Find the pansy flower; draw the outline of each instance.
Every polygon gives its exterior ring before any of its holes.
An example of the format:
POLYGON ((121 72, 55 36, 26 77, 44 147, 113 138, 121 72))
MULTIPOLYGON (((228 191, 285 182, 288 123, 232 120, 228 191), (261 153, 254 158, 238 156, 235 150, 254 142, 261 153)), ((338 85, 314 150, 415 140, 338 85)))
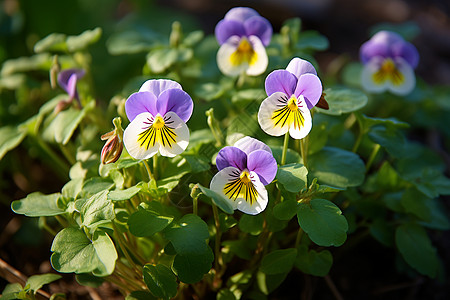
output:
POLYGON ((232 146, 225 147, 220 150, 216 159, 216 165, 219 171, 213 178, 210 184, 210 189, 222 195, 229 200, 233 208, 248 214, 254 215, 260 213, 266 208, 268 201, 268 194, 265 185, 268 185, 274 179, 277 172, 277 163, 273 156, 270 148, 262 142, 253 138, 247 136, 239 140, 232 146))
POLYGON ((322 95, 322 85, 312 64, 305 60, 298 58, 294 58, 290 62, 285 70, 275 70, 268 75, 265 82, 265 88, 268 96, 261 104, 258 114, 258 120, 261 127, 267 134, 274 136, 280 136, 289 132, 290 136, 295 139, 302 139, 310 132, 312 125, 312 118, 309 110, 317 104, 322 95))
POLYGON ((159 152, 162 156, 173 157, 181 153, 187 148, 189 141, 189 130, 185 123, 188 121, 192 114, 193 108, 193 102, 190 96, 184 91, 179 83, 169 80, 148 80, 141 87, 139 91, 131 95, 127 100, 125 104, 125 110, 128 118, 131 122, 125 130, 123 138, 126 149, 131 156, 137 159, 147 159, 159 152))
POLYGON ((57 113, 69 107, 72 103, 75 98, 79 107, 81 108, 81 105, 79 97, 76 86, 78 80, 82 78, 85 74, 85 71, 82 69, 73 69, 67 69, 62 71, 58 73, 57 80, 60 87, 69 95, 69 99, 60 101, 55 108, 55 112, 57 113))
POLYGON ((413 70, 417 67, 419 60, 419 55, 417 49, 410 43, 404 40, 401 36, 396 33, 388 31, 381 31, 376 34, 368 41, 363 44, 360 49, 360 58, 364 66, 362 73, 361 80, 363 88, 370 92, 379 93, 387 90, 395 94, 401 95, 405 95, 412 91, 415 85, 415 75, 413 70))
POLYGON ((231 9, 225 16, 216 26, 215 31, 215 35, 218 41, 221 46, 217 54, 217 61, 220 71, 224 74, 230 76, 240 75, 242 72, 248 75, 255 76, 262 74, 266 69, 268 64, 268 59, 265 48, 270 42, 272 34, 272 27, 269 21, 261 16, 253 9, 245 7, 237 7, 231 9))

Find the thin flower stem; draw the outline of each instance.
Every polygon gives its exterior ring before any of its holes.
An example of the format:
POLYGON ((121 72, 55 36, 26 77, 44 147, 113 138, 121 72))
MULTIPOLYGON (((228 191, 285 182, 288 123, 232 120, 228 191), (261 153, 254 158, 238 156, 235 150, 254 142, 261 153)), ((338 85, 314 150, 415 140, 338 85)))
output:
POLYGON ((215 262, 216 278, 221 276, 219 270, 222 263, 222 259, 220 251, 221 236, 222 232, 221 233, 220 226, 219 215, 217 206, 213 203, 212 202, 212 206, 214 217, 216 229, 215 248, 215 262))
POLYGON ((198 197, 194 197, 193 200, 193 213, 194 215, 198 215, 198 197))
POLYGON ((67 220, 62 217, 58 215, 54 216, 55 218, 64 228, 69 227, 69 222, 68 224, 67 220))
POLYGON ((357 138, 354 145, 352 149, 352 153, 353 151, 355 154, 358 149, 361 143, 363 137, 363 133, 361 129, 360 130, 358 134, 357 138))
POLYGON ((34 136, 38 144, 43 151, 53 160, 56 165, 56 169, 57 169, 59 173, 65 177, 67 177, 70 169, 70 166, 63 160, 38 136, 34 136))
POLYGON ((158 171, 157 173, 158 167, 158 156, 157 154, 153 156, 153 178, 155 181, 158 177, 158 171))
POLYGON ((301 239, 303 235, 304 232, 302 228, 300 227, 299 227, 296 238, 294 248, 297 248, 301 241, 301 239))
POLYGON ((280 165, 284 165, 286 162, 286 157, 289 141, 289 132, 286 132, 284 139, 282 154, 281 163, 280 165))
POLYGON ((119 246, 126 258, 132 266, 134 271, 139 278, 141 275, 141 271, 137 265, 135 263, 131 257, 128 251, 132 252, 130 250, 130 249, 125 246, 123 238, 119 232, 117 228, 113 222, 114 234, 116 237, 117 242, 119 246))
POLYGON ((375 144, 375 145, 366 163, 366 173, 369 170, 373 162, 381 147, 380 144, 375 144))
POLYGON ((143 160, 143 163, 145 167, 149 177, 149 180, 154 180, 154 177, 148 164, 146 160, 143 160))
POLYGON ((300 144, 302 160, 303 160, 303 164, 307 169, 307 144, 306 137, 302 139, 301 138, 300 144))

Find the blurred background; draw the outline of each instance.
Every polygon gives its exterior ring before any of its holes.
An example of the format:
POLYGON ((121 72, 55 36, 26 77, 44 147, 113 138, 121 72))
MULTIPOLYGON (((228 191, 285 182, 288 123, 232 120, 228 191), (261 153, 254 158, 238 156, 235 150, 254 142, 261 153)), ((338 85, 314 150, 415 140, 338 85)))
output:
MULTIPOLYGON (((157 1, 129 0, 75 0, 71 1, 49 0, 1 0, 0 5, 0 64, 9 59, 33 55, 33 48, 36 42, 53 32, 76 35, 86 30, 101 27, 103 31, 100 40, 89 48, 92 58, 91 67, 97 100, 107 106, 111 98, 122 91, 129 78, 141 74, 146 54, 140 52, 118 55, 120 51, 115 43, 120 35, 134 31, 151 40, 155 33, 168 38, 173 20, 181 21, 184 32, 201 29, 208 35, 214 33, 214 27, 230 8, 238 6, 252 7, 271 22, 276 33, 287 19, 298 17, 302 19, 302 28, 315 30, 329 38, 329 48, 315 55, 321 74, 327 74, 337 60, 358 61, 359 46, 369 38, 380 24, 402 26, 405 33, 413 37, 411 42, 419 49, 420 61, 416 74, 430 85, 450 85, 450 1, 442 0, 376 0, 266 0, 244 1, 216 0, 161 0, 157 1)), ((27 148, 20 146, 0 160, 0 258, 27 276, 52 271, 49 261, 51 237, 39 229, 37 220, 15 215, 10 208, 11 201, 19 199, 34 191, 48 193, 59 192, 65 181, 50 170, 38 159, 27 153, 27 148)), ((380 244, 370 241, 362 245, 361 256, 347 257, 345 253, 338 253, 331 274, 346 299, 447 299, 450 294, 450 285, 448 276, 444 282, 433 281, 426 278, 411 279, 392 270, 395 260, 394 253, 392 257, 378 256, 380 252, 387 253, 380 244), (365 274, 372 277, 366 279, 359 274, 365 274), (371 296, 365 297, 369 291, 371 296)), ((120 298, 105 287, 98 292, 76 285, 70 275, 63 280, 51 285, 50 289, 67 293, 69 299, 89 299, 98 296, 102 299, 120 298)), ((13 91, 3 91, 0 101, 0 126, 10 123, 10 117, 17 114, 17 106, 11 105, 17 95, 13 95, 13 91)), ((332 297, 322 281, 310 276, 298 279, 316 287, 315 299, 328 299, 332 297)), ((446 237, 437 237, 435 243, 447 268, 450 261, 450 240, 446 237)), ((297 282, 287 282, 279 289, 287 292, 281 292, 277 299, 289 299, 289 286, 296 286, 297 282)), ((33 75, 43 81, 49 74, 42 72, 33 75)), ((0 291, 6 286, 7 281, 0 277, 0 291)))

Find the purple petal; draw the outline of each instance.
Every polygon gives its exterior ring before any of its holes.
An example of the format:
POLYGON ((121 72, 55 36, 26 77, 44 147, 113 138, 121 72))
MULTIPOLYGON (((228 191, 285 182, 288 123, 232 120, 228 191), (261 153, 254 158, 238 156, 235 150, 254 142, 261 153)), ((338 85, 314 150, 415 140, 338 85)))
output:
POLYGON ((247 167, 247 155, 241 150, 236 147, 228 146, 221 149, 218 154, 216 160, 216 165, 219 171, 227 167, 232 166, 237 168, 242 171, 247 167))
POLYGON ((215 30, 215 35, 218 42, 221 45, 227 41, 231 36, 235 36, 235 35, 240 37, 245 35, 245 29, 242 22, 241 22, 234 20, 222 20, 216 25, 215 30))
POLYGON ((392 53, 394 57, 400 57, 404 59, 413 69, 417 67, 419 60, 419 54, 416 48, 411 43, 404 41, 406 42, 399 42, 392 45, 392 53))
POLYGON ((398 34, 394 32, 388 31, 383 30, 378 32, 374 35, 371 37, 373 38, 369 39, 375 43, 390 45, 395 43, 404 41, 404 40, 401 35, 398 34))
POLYGON ((269 21, 266 19, 260 16, 255 16, 250 18, 244 22, 245 31, 247 36, 255 35, 256 36, 261 40, 264 46, 270 45, 269 44, 272 36, 272 32, 273 30, 271 25, 269 21))
MULTIPOLYGON (((60 86, 69 94, 70 94, 69 83, 70 78, 74 75, 76 76, 75 83, 76 84, 77 79, 81 78, 85 75, 85 71, 82 69, 67 69, 60 72, 57 79, 60 86)), ((73 89, 72 85, 70 88, 73 89)))
POLYGON ((260 181, 265 185, 270 184, 275 177, 277 172, 277 164, 272 154, 266 151, 262 150, 254 151, 248 155, 248 159, 247 166, 249 171, 253 171, 258 174, 260 181))
POLYGON ((236 7, 231 9, 230 9, 227 13, 224 18, 226 20, 234 20, 239 21, 243 23, 246 20, 254 16, 259 16, 258 12, 255 10, 251 8, 245 7, 236 7))
POLYGON ((385 58, 391 56, 389 45, 385 44, 378 43, 371 40, 369 40, 362 45, 360 49, 360 59, 363 64, 365 64, 369 62, 373 57, 381 57, 385 58))
POLYGON ((78 94, 76 88, 77 80, 77 76, 76 74, 72 74, 69 78, 69 79, 67 83, 66 91, 69 95, 71 100, 72 99, 78 99, 78 94))
POLYGON ((316 75, 310 74, 305 74, 300 76, 296 87, 295 94, 297 98, 301 95, 304 97, 309 110, 316 105, 320 98, 322 94, 322 85, 320 79, 316 75))
POLYGON ((148 112, 155 116, 156 116, 158 112, 156 108, 156 97, 153 93, 149 92, 138 92, 132 94, 127 100, 125 104, 125 109, 127 116, 130 121, 133 121, 136 116, 144 112, 148 112))
POLYGON ((234 143, 234 147, 237 147, 248 155, 252 152, 258 150, 263 150, 272 153, 271 149, 264 143, 254 138, 247 136, 243 138, 242 138, 234 143))
POLYGON ((144 82, 139 91, 140 92, 149 92, 153 93, 157 98, 164 91, 168 89, 182 89, 181 85, 177 82, 172 80, 159 79, 157 80, 148 80, 144 82))
POLYGON ((265 82, 265 89, 268 96, 269 96, 276 92, 283 92, 289 97, 294 93, 297 83, 297 78, 291 73, 285 70, 275 70, 268 75, 265 82))
POLYGON ((173 112, 177 114, 184 122, 188 121, 192 114, 193 108, 193 102, 190 96, 184 91, 180 89, 169 89, 162 92, 159 97, 156 104, 157 111, 163 116, 168 112, 173 112))
POLYGON ((291 60, 286 68, 286 70, 295 75, 296 78, 299 78, 301 75, 309 73, 316 75, 317 75, 317 73, 313 65, 309 62, 305 60, 296 57, 291 60))

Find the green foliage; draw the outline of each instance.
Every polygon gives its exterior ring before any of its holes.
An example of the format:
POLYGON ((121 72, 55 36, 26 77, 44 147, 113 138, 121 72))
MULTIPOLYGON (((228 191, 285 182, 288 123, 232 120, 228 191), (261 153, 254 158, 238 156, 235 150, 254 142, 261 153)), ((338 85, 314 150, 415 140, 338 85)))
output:
POLYGON ((23 214, 30 217, 53 216, 63 214, 65 211, 58 206, 58 201, 62 195, 60 193, 56 193, 48 195, 44 195, 40 192, 36 192, 30 194, 25 198, 21 200, 13 201, 11 207, 14 212, 18 214, 23 214))
POLYGON ((173 298, 177 293, 177 286, 176 277, 169 268, 165 266, 160 264, 156 265, 146 264, 144 267, 144 281, 152 295, 158 298, 167 299, 173 298))
POLYGON ((276 250, 267 254, 267 255, 262 258, 260 270, 268 275, 274 275, 278 274, 287 273, 290 271, 294 264, 294 262, 297 256, 297 249, 293 248, 286 249, 276 250))

